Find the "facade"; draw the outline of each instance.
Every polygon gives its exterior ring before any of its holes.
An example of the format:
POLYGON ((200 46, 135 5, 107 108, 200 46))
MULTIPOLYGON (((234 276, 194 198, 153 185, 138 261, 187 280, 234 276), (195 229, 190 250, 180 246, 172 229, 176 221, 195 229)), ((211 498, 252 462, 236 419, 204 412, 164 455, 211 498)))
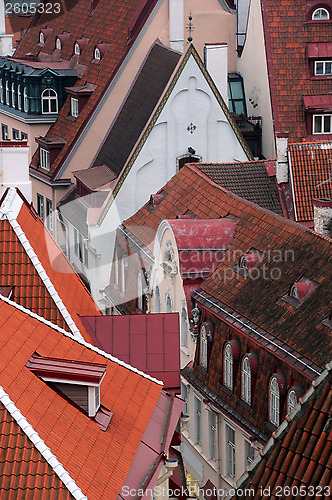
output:
POLYGON ((29 150, 27 141, 0 141, 1 169, 1 182, 0 195, 2 195, 9 187, 18 188, 25 198, 31 203, 32 192, 31 183, 29 176, 29 155, 28 157, 29 150))
POLYGON ((236 486, 236 482, 285 417, 291 413, 297 402, 317 376, 321 374, 331 355, 331 305, 327 299, 332 291, 328 270, 332 240, 238 198, 220 188, 219 201, 226 213, 237 218, 236 230, 230 246, 212 275, 191 295, 195 303, 194 313, 199 310, 198 334, 194 361, 182 369, 182 394, 190 419, 182 434, 182 450, 184 465, 193 481, 203 490, 210 480, 223 498, 236 486))

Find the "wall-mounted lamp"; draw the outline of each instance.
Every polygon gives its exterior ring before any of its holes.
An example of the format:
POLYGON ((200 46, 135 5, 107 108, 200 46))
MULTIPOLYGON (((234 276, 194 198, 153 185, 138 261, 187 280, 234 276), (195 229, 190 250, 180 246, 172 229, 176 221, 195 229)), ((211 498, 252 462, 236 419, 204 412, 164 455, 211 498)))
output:
POLYGON ((158 486, 168 479, 168 478, 172 476, 173 474, 174 469, 178 466, 178 461, 175 459, 165 459, 164 464, 164 465, 166 469, 166 473, 163 474, 157 481, 156 486, 158 486))

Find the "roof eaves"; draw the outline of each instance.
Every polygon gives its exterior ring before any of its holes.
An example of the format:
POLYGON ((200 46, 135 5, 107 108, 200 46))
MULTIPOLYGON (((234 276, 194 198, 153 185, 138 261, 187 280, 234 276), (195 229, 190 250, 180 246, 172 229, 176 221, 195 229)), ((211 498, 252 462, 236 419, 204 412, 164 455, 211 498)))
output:
POLYGON ((0 218, 6 217, 23 247, 31 262, 57 307, 65 322, 71 331, 73 335, 81 339, 84 339, 80 332, 51 281, 21 227, 18 223, 15 214, 12 209, 12 205, 16 203, 17 193, 15 188, 10 188, 4 201, 3 205, 0 209, 0 218))
POLYGON ((50 322, 42 317, 5 297, 0 294, 0 299, 10 305, 33 318, 34 318, 55 330, 61 333, 65 336, 77 342, 87 348, 117 364, 159 385, 163 385, 163 382, 156 379, 147 374, 124 362, 119 359, 87 342, 82 338, 78 337, 50 322))
POLYGON ((88 500, 81 490, 62 465, 33 428, 19 410, 9 396, 0 385, 0 401, 16 422, 50 466, 71 494, 76 500, 88 500))
POLYGON ((98 221, 98 226, 102 223, 110 207, 117 195, 134 163, 143 147, 150 134, 152 129, 165 106, 187 62, 191 56, 193 57, 215 96, 226 117, 249 160, 254 160, 252 154, 242 136, 225 103, 222 97, 193 45, 191 44, 186 52, 177 65, 169 82, 150 119, 147 123, 141 136, 136 146, 133 150, 122 172, 119 176, 118 181, 113 191, 113 196, 105 206, 98 221))

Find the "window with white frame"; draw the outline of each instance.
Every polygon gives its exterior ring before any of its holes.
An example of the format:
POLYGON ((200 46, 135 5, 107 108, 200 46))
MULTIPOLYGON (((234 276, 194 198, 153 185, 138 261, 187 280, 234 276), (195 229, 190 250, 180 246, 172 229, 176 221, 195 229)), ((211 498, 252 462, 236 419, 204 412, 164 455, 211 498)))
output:
POLYGON ((252 462, 253 462, 254 458, 255 452, 254 448, 249 441, 245 440, 244 439, 245 451, 245 467, 249 467, 252 462))
POLYGON ((52 200, 46 198, 46 225, 50 232, 54 231, 53 230, 52 211, 52 200))
POLYGON ((39 35, 39 43, 44 44, 45 42, 44 32, 43 34, 42 30, 39 35))
POLYGON ((330 17, 328 10, 320 7, 320 8, 315 9, 312 15, 312 20, 328 20, 330 17))
POLYGON ((9 83, 10 82, 6 81, 6 104, 9 105, 10 103, 10 96, 9 83))
POLYGON ((37 193, 37 212, 42 221, 43 219, 44 221, 44 197, 41 195, 37 193))
POLYGON ((74 52, 76 55, 80 55, 81 51, 80 52, 80 47, 78 43, 75 43, 74 48, 74 52))
POLYGON ((279 426, 280 412, 280 398, 279 387, 278 382, 276 377, 272 377, 269 388, 269 418, 270 422, 276 426, 279 426))
POLYGON ((8 140, 9 137, 8 132, 8 126, 6 124, 2 124, 1 128, 2 130, 2 140, 8 140))
POLYGON ((58 37, 56 40, 56 49, 61 50, 62 48, 61 41, 58 37))
POLYGON ((231 346, 227 344, 224 351, 224 385, 231 390, 233 390, 233 356, 231 346))
POLYGON ((14 107, 15 107, 15 88, 14 83, 12 83, 11 88, 11 106, 14 107))
POLYGON ((187 313, 185 309, 186 308, 182 308, 181 317, 181 346, 184 347, 188 347, 188 326, 187 313))
POLYGON ((22 108, 21 97, 22 99, 21 94, 21 85, 18 85, 17 92, 17 106, 20 111, 22 108))
POLYGON ((328 75, 332 75, 332 60, 327 60, 323 61, 315 61, 314 68, 314 74, 318 76, 328 75))
POLYGON ((182 382, 181 383, 181 397, 184 401, 184 405, 182 411, 183 415, 188 415, 188 386, 182 382))
POLYGON ((290 415, 295 408, 297 404, 297 398, 296 393, 294 390, 290 390, 288 394, 287 401, 287 414, 290 415))
POLYGON ((101 56, 99 48, 96 47, 94 53, 94 59, 99 60, 100 60, 101 56))
POLYGON ((78 117, 79 113, 78 106, 78 99, 71 97, 71 115, 74 117, 78 117))
POLYGON ((313 115, 313 134, 327 134, 332 133, 332 115, 330 114, 322 114, 320 115, 313 115))
POLYGON ((4 94, 3 81, 4 80, 0 79, 0 102, 3 103, 4 99, 4 94))
POLYGON ((227 424, 225 424, 226 436, 226 474, 232 477, 233 478, 235 478, 236 471, 235 454, 235 430, 227 424))
POLYGON ((18 140, 20 139, 20 135, 19 130, 18 130, 14 128, 12 130, 12 136, 13 140, 18 140))
POLYGON ((23 132, 21 132, 21 140, 24 141, 28 141, 28 134, 27 134, 23 132))
POLYGON ((200 340, 200 364, 203 368, 207 369, 207 335, 205 325, 201 325, 200 340))
POLYGON ((251 374, 250 363, 248 357, 245 357, 242 362, 242 377, 241 396, 243 400, 244 401, 250 405, 251 403, 251 374))
POLYGON ((196 395, 194 395, 194 440, 195 444, 202 444, 202 417, 201 413, 202 409, 202 402, 200 398, 196 395))
POLYGON ((41 95, 42 107, 42 113, 45 114, 49 114, 58 113, 58 97, 56 92, 54 89, 48 88, 43 91, 41 95))
POLYGON ((156 286, 155 289, 155 311, 156 313, 160 313, 161 312, 161 308, 160 291, 159 286, 156 286))
POLYGON ((88 267, 88 248, 87 243, 82 234, 75 228, 74 229, 74 253, 85 266, 88 267))
POLYGON ((142 311, 143 309, 143 280, 142 273, 140 270, 137 276, 137 303, 138 309, 142 311))
POLYGON ((214 411, 209 411, 208 414, 208 436, 209 458, 213 460, 217 460, 217 415, 214 411))
POLYGON ((50 158, 49 151, 46 150, 42 148, 40 148, 40 166, 45 169, 49 171, 50 169, 50 158))
POLYGON ((23 106, 24 112, 28 112, 28 100, 27 91, 26 87, 24 87, 23 94, 23 106))

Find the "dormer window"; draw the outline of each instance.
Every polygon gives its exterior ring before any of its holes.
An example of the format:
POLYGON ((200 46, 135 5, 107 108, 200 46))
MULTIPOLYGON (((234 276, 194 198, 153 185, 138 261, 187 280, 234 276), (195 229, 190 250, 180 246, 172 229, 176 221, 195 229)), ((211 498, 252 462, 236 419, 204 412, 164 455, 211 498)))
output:
POLYGON ((43 168, 48 171, 50 170, 50 156, 49 151, 48 151, 44 149, 40 148, 40 164, 41 168, 43 168))
POLYGON ((42 30, 39 35, 39 43, 44 44, 45 42, 44 32, 43 34, 42 30))
POLYGON ((44 45, 46 42, 52 31, 52 28, 48 27, 41 29, 39 33, 39 39, 38 41, 39 45, 44 45))
POLYGON ((56 41, 56 49, 61 50, 62 50, 62 46, 61 41, 57 36, 56 41))
POLYGON ((318 284, 314 282, 307 278, 303 277, 297 282, 293 283, 288 294, 282 297, 285 301, 298 308, 303 302, 309 298, 318 285, 318 284))
POLYGON ((81 55, 83 51, 83 50, 86 45, 88 41, 88 39, 83 37, 81 39, 77 40, 76 41, 74 44, 74 54, 77 55, 81 55))
POLYGON ((81 53, 80 47, 78 43, 75 43, 74 48, 74 52, 76 55, 80 55, 81 53))
POLYGON ((327 60, 323 61, 315 61, 314 68, 314 75, 317 76, 321 76, 332 75, 332 60, 327 60))
POLYGON ((287 401, 287 414, 290 415, 293 411, 295 408, 297 404, 297 398, 295 390, 290 390, 288 394, 287 401))
POLYGON ((105 431, 113 415, 110 411, 100 405, 100 386, 106 372, 106 366, 101 364, 80 361, 55 358, 46 358, 34 353, 26 363, 26 367, 33 373, 51 387, 59 391, 77 407, 89 417, 94 419, 105 431))
POLYGON ((200 337, 200 365, 205 369, 207 369, 212 346, 214 330, 214 325, 210 322, 205 322, 201 324, 200 337))
POLYGON ((11 106, 15 108, 15 88, 14 83, 12 83, 11 88, 11 106))
POLYGON ((328 20, 330 17, 329 12, 327 9, 320 7, 316 9, 315 9, 312 14, 312 20, 316 21, 321 20, 328 20))
POLYGON ((42 107, 42 113, 45 114, 51 114, 58 113, 58 97, 56 91, 53 89, 49 88, 44 90, 41 95, 42 107))
POLYGON ((71 115, 76 118, 77 116, 78 118, 79 112, 78 103, 78 99, 71 97, 71 115))
POLYGON ((10 82, 6 81, 6 104, 9 105, 10 103, 10 96, 9 83, 10 82))
POLYGON ((238 265, 235 268, 238 273, 244 276, 248 276, 262 261, 264 256, 263 255, 259 250, 252 248, 245 254, 244 254, 240 257, 238 265))
POLYGON ((23 94, 23 102, 24 112, 28 112, 28 100, 27 91, 26 87, 24 87, 23 94))
POLYGON ((330 114, 316 114, 318 115, 313 115, 313 134, 331 134, 332 132, 332 115, 330 114))
POLYGON ((225 386, 232 391, 233 391, 234 366, 239 360, 240 356, 240 344, 238 340, 230 340, 226 345, 224 349, 223 360, 223 382, 225 386))
POLYGON ((285 395, 286 389, 286 380, 285 376, 281 373, 274 373, 270 380, 269 387, 269 420, 274 426, 278 427, 280 423, 281 409, 281 398, 285 395))
POLYGON ((94 53, 94 59, 98 60, 98 62, 101 58, 100 52, 99 48, 96 47, 94 53))

